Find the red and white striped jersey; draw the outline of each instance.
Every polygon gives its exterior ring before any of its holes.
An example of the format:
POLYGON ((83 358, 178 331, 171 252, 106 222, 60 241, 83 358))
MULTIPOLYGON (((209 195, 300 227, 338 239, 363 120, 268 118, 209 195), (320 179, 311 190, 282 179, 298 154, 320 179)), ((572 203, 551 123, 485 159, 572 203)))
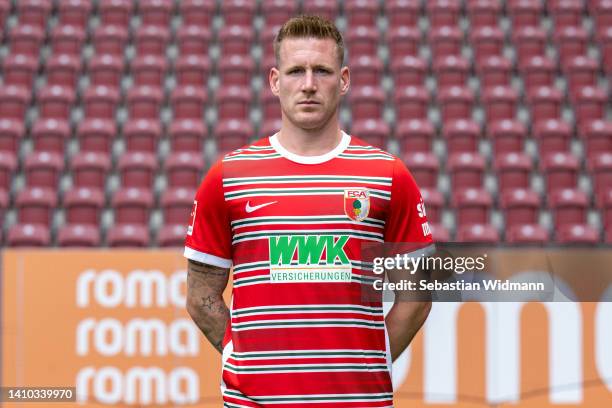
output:
POLYGON ((391 362, 381 301, 364 301, 361 287, 372 283, 372 276, 360 253, 362 243, 404 242, 417 243, 421 250, 433 246, 423 202, 415 181, 399 159, 343 132, 342 141, 335 149, 322 156, 300 156, 290 153, 280 145, 275 135, 228 154, 211 168, 197 192, 186 239, 185 256, 193 260, 221 267, 232 267, 233 288, 230 320, 224 341, 222 384, 224 407, 304 407, 324 403, 326 407, 391 407, 393 403, 390 372, 391 362))

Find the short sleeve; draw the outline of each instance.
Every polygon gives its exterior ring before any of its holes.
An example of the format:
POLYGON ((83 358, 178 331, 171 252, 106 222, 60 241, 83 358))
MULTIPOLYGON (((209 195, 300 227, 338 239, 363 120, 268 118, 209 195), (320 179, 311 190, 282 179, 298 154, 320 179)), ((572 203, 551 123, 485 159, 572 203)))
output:
POLYGON ((224 197, 223 186, 222 162, 218 161, 209 171, 199 187, 195 197, 186 236, 184 256, 189 259, 200 262, 220 267, 228 268, 232 265, 231 242, 231 230, 228 212, 224 197))
POLYGON ((434 251, 433 239, 426 215, 425 205, 419 189, 414 179, 404 164, 396 158, 393 172, 390 207, 385 229, 385 242, 404 243, 408 250, 403 253, 429 253, 434 251))

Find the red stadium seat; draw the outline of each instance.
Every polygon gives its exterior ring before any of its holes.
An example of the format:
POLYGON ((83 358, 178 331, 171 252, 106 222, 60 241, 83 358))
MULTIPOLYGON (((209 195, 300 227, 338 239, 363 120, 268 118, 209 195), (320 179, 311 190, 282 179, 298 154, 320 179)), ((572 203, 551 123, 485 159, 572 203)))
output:
POLYGON ((101 0, 98 5, 98 9, 102 25, 115 25, 123 27, 128 27, 132 11, 132 2, 128 0, 101 0))
POLYGON ((545 245, 550 239, 548 231, 540 225, 534 224, 524 224, 520 225, 514 225, 509 228, 506 237, 506 241, 511 244, 528 245, 545 245))
POLYGON ((158 163, 154 154, 142 152, 137 152, 133 153, 125 153, 119 158, 118 165, 122 186, 132 188, 151 188, 153 184, 154 178, 158 163))
POLYGON ((138 56, 132 61, 131 69, 134 82, 134 86, 142 86, 163 87, 164 80, 167 67, 166 58, 158 55, 146 55, 142 56, 138 56))
POLYGON ((516 51, 518 60, 520 65, 524 64, 535 57, 542 57, 546 55, 547 36, 545 31, 541 28, 537 26, 527 26, 513 31, 513 41, 516 51))
POLYGON ((92 1, 84 0, 64 0, 59 2, 58 7, 58 15, 60 24, 77 27, 83 29, 87 28, 88 19, 93 7, 92 1))
POLYGON ((42 187, 54 189, 56 188, 62 171, 64 166, 62 155, 58 153, 44 152, 33 152, 26 157, 24 166, 26 183, 29 187, 42 187))
POLYGON ((488 223, 493 202, 491 194, 487 191, 481 188, 467 188, 454 191, 452 199, 456 212, 456 219, 457 225, 472 224, 488 223))
POLYGON ((167 27, 170 23, 174 6, 172 0, 139 0, 139 7, 143 26, 144 25, 151 25, 163 27, 167 27))
POLYGON ((485 27, 477 28, 470 32, 470 41, 477 61, 483 60, 492 56, 500 56, 503 54, 504 38, 504 32, 498 27, 487 26, 485 27))
POLYGON ((465 152, 461 153, 456 153, 449 156, 448 165, 453 190, 470 187, 479 188, 483 186, 485 165, 485 159, 478 153, 472 153, 465 152))
POLYGON ((265 122, 260 126, 260 130, 259 135, 261 137, 268 137, 276 133, 280 130, 282 122, 282 120, 280 119, 275 119, 277 120, 273 120, 265 122))
POLYGON ((389 20, 389 24, 392 29, 404 27, 416 27, 421 10, 421 2, 418 0, 391 0, 386 2, 385 3, 386 13, 389 20))
POLYGON ((51 241, 49 229, 45 225, 29 224, 15 224, 9 230, 7 236, 7 244, 12 247, 43 247, 49 245, 51 241))
POLYGON ((96 152, 86 152, 77 154, 72 158, 71 169, 73 177, 73 185, 76 187, 88 187, 102 189, 105 187, 106 176, 111 167, 110 157, 104 153, 96 152))
POLYGON ((161 123, 157 120, 138 119, 136 120, 129 120, 124 126, 123 132, 125 141, 126 151, 129 152, 141 152, 156 153, 158 144, 162 134, 162 128, 161 123))
POLYGON ((559 54, 559 60, 563 66, 568 62, 575 57, 586 55, 587 53, 588 34, 584 28, 575 26, 567 27, 558 29, 555 34, 555 40, 559 54))
MULTIPOLYGON (((261 46, 262 52, 261 60, 263 61, 271 57, 274 57, 274 50, 273 43, 276 36, 281 26, 284 21, 280 23, 274 23, 270 25, 268 23, 260 30, 259 37, 259 42, 261 46)), ((279 1, 280 3, 284 3, 290 0, 266 0, 270 3, 274 4, 275 1, 279 1)), ((261 6, 266 8, 266 2, 261 6)), ((270 16, 266 16, 267 20, 270 16)))
POLYGON ((545 156, 541 163, 542 172, 544 172, 547 186, 547 191, 550 195, 554 190, 563 189, 574 188, 577 186, 579 162, 577 158, 572 153, 566 153, 558 152, 545 156))
POLYGON ((203 157, 200 152, 181 152, 171 154, 167 157, 164 168, 167 179, 167 186, 170 188, 178 187, 197 188, 201 180, 201 175, 205 165, 203 157))
POLYGON ((561 28, 579 26, 582 24, 582 19, 584 6, 584 2, 577 0, 559 0, 550 5, 550 12, 553 17, 555 28, 561 28))
POLYGON ((207 129, 204 122, 197 120, 184 119, 171 122, 169 134, 171 151, 176 152, 201 152, 203 148, 204 140, 207 136, 207 129))
POLYGON ((425 82, 426 68, 426 64, 424 60, 420 58, 411 56, 406 56, 402 58, 393 60, 391 68, 394 80, 394 84, 396 88, 410 86, 424 86, 425 82))
POLYGON ((177 85, 182 86, 190 85, 205 88, 211 71, 211 66, 210 59, 206 56, 190 55, 186 55, 179 58, 178 59, 175 66, 177 85))
POLYGON ((538 147, 539 151, 542 156, 552 153, 559 152, 569 152, 572 133, 570 125, 566 122, 562 120, 550 119, 535 124, 533 133, 538 143, 538 147))
POLYGON ((511 18, 513 28, 521 28, 529 26, 539 26, 540 21, 539 21, 543 11, 542 6, 538 1, 528 0, 509 1, 508 8, 508 13, 511 18))
POLYGON ((31 25, 19 24, 11 29, 10 34, 11 54, 17 55, 18 54, 23 54, 35 57, 38 57, 45 36, 44 32, 40 27, 31 25))
POLYGON ((180 13, 183 19, 183 25, 185 26, 194 25, 202 27, 211 27, 212 19, 215 14, 216 4, 215 0, 184 0, 179 3, 180 13))
POLYGON ((363 26, 376 27, 377 22, 377 18, 380 13, 379 6, 376 2, 365 0, 354 0, 344 3, 344 10, 348 26, 363 26))
POLYGON ((231 119, 218 122, 214 132, 214 136, 217 146, 217 152, 220 154, 230 152, 245 145, 255 132, 249 120, 239 119, 231 119))
POLYGON ((541 205, 541 200, 537 193, 531 189, 519 188, 509 188, 501 192, 500 206, 504 211, 506 228, 510 228, 514 226, 525 224, 537 224, 541 205))
POLYGON ((74 89, 58 85, 52 85, 50 86, 45 86, 40 90, 38 100, 39 101, 40 113, 39 117, 44 118, 51 118, 67 120, 70 118, 70 113, 72 105, 76 98, 75 91, 74 89))
POLYGON ((596 198, 596 202, 600 203, 603 202, 606 192, 612 190, 612 152, 604 152, 593 155, 591 159, 588 163, 590 172, 593 176, 594 190, 596 198))
POLYGON ((510 86, 497 86, 495 87, 486 89, 482 97, 483 106, 485 107, 486 117, 487 123, 505 119, 514 119, 516 116, 518 101, 518 93, 510 86))
POLYGON ((525 126, 518 120, 509 120, 504 120, 493 122, 489 127, 489 132, 492 139, 494 151, 496 155, 512 152, 521 152, 524 148, 524 142, 527 132, 525 126))
POLYGON ((230 86, 234 85, 243 86, 250 86, 250 82, 255 69, 254 60, 249 56, 233 55, 227 58, 222 58, 219 62, 218 70, 221 78, 221 82, 223 86, 230 86))
POLYGON ((0 119, 0 152, 4 152, 11 153, 16 155, 19 151, 20 144, 25 132, 25 128, 23 122, 12 119, 0 119))
MULTIPOLYGON (((349 94, 349 101, 353 118, 370 119, 382 118, 383 114, 385 99, 385 95, 379 86, 363 86, 353 88, 349 94)), ((399 106, 398 109, 402 110, 399 106)))
POLYGON ((442 119, 445 121, 456 119, 471 119, 472 115, 472 109, 474 101, 474 95, 472 91, 469 87, 460 87, 454 86, 440 90, 438 97, 438 101, 441 107, 442 119))
POLYGON ((63 203, 65 210, 66 221, 70 224, 76 224, 96 226, 100 225, 100 218, 101 212, 104 206, 104 194, 101 189, 85 187, 74 187, 64 193, 63 203))
POLYGON ((531 89, 528 95, 531 119, 533 123, 549 120, 555 120, 561 117, 561 105, 563 101, 563 95, 557 88, 548 86, 540 86, 531 89))
POLYGON ((440 164, 438 158, 433 153, 425 152, 415 152, 417 153, 408 152, 401 157, 415 179, 420 188, 427 188, 436 189, 437 187, 440 164))
POLYGON ((468 16, 470 21, 470 26, 473 28, 479 28, 488 26, 495 27, 497 26, 499 17, 502 11, 502 4, 495 0, 478 0, 476 1, 467 1, 466 7, 468 16))
POLYGON ((590 86, 594 87, 598 85, 597 80, 599 66, 596 59, 584 56, 579 56, 569 60, 564 69, 566 74, 569 85, 569 91, 571 95, 575 95, 583 87, 590 86))
POLYGON ((195 187, 190 188, 167 188, 162 194, 160 200, 163 216, 164 224, 170 225, 173 224, 178 224, 182 225, 183 235, 183 240, 185 233, 185 226, 188 221, 190 213, 194 205, 194 198, 196 191, 195 187))
POLYGON ((556 241, 561 244, 582 245, 596 245, 599 241, 599 231, 595 228, 586 224, 581 223, 575 224, 565 225, 559 228, 556 235, 556 241))
POLYGON ((509 59, 501 56, 491 56, 479 61, 477 67, 478 76, 480 80, 481 88, 485 89, 497 86, 505 86, 510 85, 512 74, 512 64, 509 59))
POLYGON ((0 21, 4 22, 6 17, 10 12, 11 5, 9 0, 0 0, 0 21))
POLYGON ((442 217, 442 211, 444 207, 444 198, 442 194, 438 189, 432 188, 421 188, 421 194, 423 199, 426 206, 428 222, 435 224, 440 222, 442 217))
POLYGON ((612 1, 608 0, 598 0, 589 2, 589 9, 591 14, 594 18, 596 26, 600 30, 607 27, 612 27, 612 1))
POLYGON ((150 190, 143 188, 123 188, 116 191, 112 199, 112 204, 114 211, 115 225, 124 225, 128 224, 147 225, 149 221, 149 214, 153 206, 153 195, 150 190))
POLYGON ((103 55, 108 54, 120 57, 123 57, 124 51, 127 44, 128 36, 128 32, 126 26, 102 25, 95 30, 93 38, 93 44, 97 55, 103 55))
POLYGON ((438 89, 440 89, 452 86, 462 86, 466 85, 467 77, 468 79, 470 65, 466 58, 455 55, 448 55, 437 60, 434 64, 434 73, 436 78, 438 89))
POLYGON ((116 109, 119 103, 120 98, 119 89, 103 85, 99 85, 87 88, 83 95, 85 116, 88 120, 92 118, 114 120, 116 109))
POLYGON ((580 135, 584 142, 584 145, 586 149, 587 157, 590 158, 602 152, 612 152, 612 121, 606 120, 595 120, 586 123, 580 130, 580 135))
POLYGON ((434 0, 426 3, 426 9, 429 19, 431 28, 436 28, 446 26, 457 26, 459 22, 459 18, 461 10, 461 2, 458 0, 434 0))
POLYGON ((347 43, 351 59, 365 55, 375 57, 377 56, 378 46, 380 39, 378 30, 376 27, 362 26, 349 27, 346 36, 347 43))
MULTIPOLYGON (((605 26, 599 30, 598 35, 599 48, 601 54, 602 66, 605 72, 608 74, 612 71, 612 26, 605 26)), ((610 5, 612 6, 612 1, 610 1, 610 5)))
POLYGON ((400 145, 400 150, 402 153, 423 152, 428 152, 432 151, 432 141, 435 135, 433 125, 427 120, 421 119, 400 120, 397 125, 396 136, 400 145))
POLYGON ((162 100, 162 91, 158 88, 147 86, 130 89, 128 92, 127 98, 129 115, 131 119, 155 119, 159 118, 162 100))
MULTIPOLYGON (((599 206, 600 206, 603 212, 603 220, 604 226, 608 233, 612 230, 612 189, 608 189, 602 196, 601 202, 599 206)), ((607 242, 611 242, 608 238, 607 242)))
MULTIPOLYGON (((297 6, 295 2, 290 0, 264 0, 261 5, 262 9, 262 13, 265 18, 265 25, 269 27, 274 26, 279 26, 297 13, 297 6)), ((264 44, 271 44, 268 42, 264 42, 264 44)))
POLYGON ((165 57, 166 47, 169 41, 169 32, 167 28, 163 27, 149 25, 147 26, 140 26, 136 32, 135 39, 136 51, 137 55, 154 55, 162 57, 165 57))
POLYGON ((46 21, 51 11, 52 3, 50 0, 20 0, 16 5, 18 15, 20 24, 27 24, 39 27, 44 29, 46 25, 46 21))
POLYGON ((97 226, 89 225, 73 224, 75 225, 66 225, 59 228, 57 238, 58 246, 63 247, 96 247, 100 245, 100 234, 97 226))
POLYGON ((88 72, 91 86, 106 86, 117 89, 119 88, 123 69, 123 58, 109 54, 104 54, 102 55, 94 55, 89 62, 88 72))
POLYGON ((441 224, 434 224, 430 222, 429 221, 430 228, 433 238, 435 242, 450 242, 451 238, 450 231, 445 227, 441 224))
POLYGON ((419 47, 421 40, 421 35, 419 29, 415 26, 406 26, 402 25, 391 28, 387 37, 391 59, 398 60, 407 56, 417 56, 419 53, 419 47))
POLYGON ((491 224, 465 224, 459 226, 457 230, 457 242, 483 243, 495 244, 500 241, 499 233, 491 224))
POLYGON ((219 89, 216 95, 216 104, 218 111, 218 117, 220 120, 233 119, 245 119, 249 118, 249 114, 252 101, 252 91, 248 88, 237 86, 227 86, 219 89))
POLYGON ((218 35, 222 50, 222 56, 227 57, 234 55, 240 55, 247 56, 249 55, 252 42, 255 37, 254 31, 250 23, 247 25, 227 25, 221 28, 218 35))
POLYGON ((22 54, 10 54, 4 59, 3 64, 4 83, 30 88, 38 67, 38 59, 28 55, 22 54))
MULTIPOLYGON (((7 191, 1 188, 0 189, 0 220, 4 220, 4 216, 6 211, 9 207, 9 196, 7 191)), ((0 244, 2 241, 2 234, 0 231, 0 244)))
POLYGON ((533 166, 531 158, 525 153, 511 152, 512 153, 499 154, 496 156, 494 165, 498 178, 499 189, 501 190, 521 188, 528 188, 530 184, 530 177, 533 166))
POLYGON ((227 0, 222 2, 220 7, 224 20, 226 26, 236 25, 246 27, 250 27, 256 12, 256 4, 251 1, 245 0, 227 0))
POLYGON ((521 65, 522 76, 524 81, 525 89, 528 93, 537 88, 542 87, 554 87, 555 73, 556 66, 552 59, 544 56, 538 56, 531 58, 521 65))
POLYGON ((169 225, 163 225, 160 229, 158 233, 157 242, 160 247, 182 247, 184 246, 186 230, 184 223, 179 224, 169 225))
POLYGON ((390 137, 390 128, 383 119, 360 119, 352 121, 351 133, 356 135, 356 136, 372 146, 386 150, 387 146, 387 142, 390 137))
MULTIPOLYGON (((403 121, 413 119, 426 119, 427 117, 429 101, 429 96, 425 86, 407 86, 405 87, 396 87, 394 99, 396 110, 396 116, 398 121, 403 121)), ((382 114, 382 105, 381 107, 381 116, 382 114)))
POLYGON ((107 233, 107 240, 108 246, 113 248, 122 247, 147 247, 150 242, 149 232, 147 226, 137 225, 117 225, 110 228, 107 233))
POLYGON ((75 88, 77 79, 80 72, 81 66, 80 58, 64 54, 60 55, 54 55, 49 58, 46 65, 47 85, 57 85, 69 88, 75 88))
POLYGON ((207 92, 200 87, 194 86, 179 86, 172 91, 171 98, 171 102, 174 119, 203 119, 205 108, 207 101, 207 92))
POLYGON ((9 191, 10 189, 13 178, 13 175, 16 169, 17 165, 17 158, 15 154, 11 152, 5 151, 0 151, 0 190, 9 191))
POLYGON ((459 119, 457 120, 451 120, 444 123, 442 134, 446 140, 446 144, 448 153, 471 152, 477 152, 481 134, 479 125, 475 121, 468 119, 459 119))
POLYGON ((585 223, 587 219, 587 210, 589 201, 587 195, 582 190, 575 188, 564 188, 553 191, 549 200, 549 206, 553 212, 554 222, 556 229, 563 225, 578 223, 585 223))
POLYGON ((276 60, 274 55, 269 55, 271 56, 266 57, 261 61, 259 70, 261 74, 261 78, 264 85, 264 88, 268 88, 268 77, 270 70, 274 67, 276 67, 276 60))
POLYGON ((575 117, 578 125, 582 126, 591 120, 605 119, 605 106, 608 97, 605 91, 599 87, 581 87, 577 92, 572 99, 575 117))
POLYGON ((34 141, 34 150, 40 152, 47 151, 63 155, 66 143, 66 142, 70 136, 70 127, 68 122, 62 120, 50 119, 42 119, 35 122, 32 128, 32 137, 34 141))
POLYGON ((24 87, 8 85, 10 86, 0 86, 0 117, 8 119, 16 119, 23 122, 27 106, 30 100, 30 93, 28 89, 24 87))
POLYGON ((339 11, 337 1, 333 0, 303 0, 303 12, 309 14, 314 14, 319 15, 333 22, 337 16, 339 11))
MULTIPOLYGON (((205 27, 209 26, 191 25, 186 25, 179 28, 176 35, 179 54, 183 57, 194 55, 200 57, 206 57, 211 40, 211 31, 205 27)), ((183 18, 187 18, 184 15, 183 18)))
POLYGON ((277 119, 281 119, 281 109, 279 100, 278 96, 274 95, 271 90, 268 86, 264 86, 264 88, 260 91, 259 100, 259 105, 262 110, 263 120, 268 121, 277 119))
POLYGON ((457 26, 443 26, 438 28, 432 28, 429 35, 432 54, 435 60, 450 55, 461 55, 462 39, 462 32, 457 26))
POLYGON ((117 132, 114 120, 94 119, 87 119, 79 124, 77 135, 81 152, 98 152, 110 154, 114 139, 117 132))
POLYGON ((65 54, 79 57, 86 37, 85 32, 81 27, 66 25, 59 25, 54 28, 51 35, 51 43, 54 55, 60 55, 65 54))
POLYGON ((362 55, 351 60, 351 86, 355 87, 368 86, 380 86, 381 78, 382 80, 383 65, 382 61, 376 57, 362 55))
POLYGON ((18 213, 18 222, 23 223, 36 224, 45 226, 49 226, 51 222, 52 213, 57 204, 57 197, 54 191, 50 188, 30 187, 26 187, 20 191, 17 195, 15 202, 18 213))

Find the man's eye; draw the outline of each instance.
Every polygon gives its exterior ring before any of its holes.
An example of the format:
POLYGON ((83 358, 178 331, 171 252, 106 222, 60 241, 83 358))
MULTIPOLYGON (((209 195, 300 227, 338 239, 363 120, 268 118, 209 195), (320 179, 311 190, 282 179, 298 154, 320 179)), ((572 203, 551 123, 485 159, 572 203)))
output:
POLYGON ((330 71, 326 69, 322 68, 319 68, 315 69, 316 74, 317 73, 326 74, 330 73, 330 71))
POLYGON ((288 72, 289 75, 297 74, 302 72, 302 70, 298 69, 293 69, 288 72))

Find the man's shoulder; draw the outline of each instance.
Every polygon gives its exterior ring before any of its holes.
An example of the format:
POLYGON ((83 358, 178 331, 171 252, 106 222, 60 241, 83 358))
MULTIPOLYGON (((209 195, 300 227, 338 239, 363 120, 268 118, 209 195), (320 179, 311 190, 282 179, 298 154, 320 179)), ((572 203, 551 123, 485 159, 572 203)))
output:
POLYGON ((357 155, 361 156, 365 159, 374 159, 372 160, 380 159, 388 161, 392 161, 399 160, 396 156, 389 152, 379 147, 373 145, 362 139, 357 136, 351 134, 351 140, 345 152, 346 154, 357 155))
POLYGON ((266 155, 275 152, 269 141, 269 137, 263 137, 244 145, 239 148, 234 150, 227 153, 221 157, 221 161, 225 162, 230 161, 237 159, 250 158, 257 159, 261 155, 266 155))

